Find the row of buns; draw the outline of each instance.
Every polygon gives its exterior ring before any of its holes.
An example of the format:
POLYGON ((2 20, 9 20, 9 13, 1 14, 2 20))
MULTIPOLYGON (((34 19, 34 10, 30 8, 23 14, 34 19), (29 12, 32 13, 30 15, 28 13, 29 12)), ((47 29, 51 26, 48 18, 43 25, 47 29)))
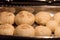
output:
POLYGON ((26 23, 27 24, 31 25, 36 21, 37 24, 41 24, 46 25, 48 21, 53 20, 58 21, 56 22, 60 23, 60 12, 55 14, 52 18, 50 14, 52 13, 48 12, 44 12, 44 11, 39 12, 35 15, 34 15, 31 13, 27 11, 20 11, 20 12, 16 14, 16 16, 11 12, 1 12, 0 15, 0 24, 6 24, 6 23, 10 24, 14 24, 14 22, 18 25, 26 23))
POLYGON ((31 13, 27 11, 21 11, 15 15, 13 14, 15 13, 9 12, 1 12, 0 15, 0 34, 3 35, 13 35, 13 34, 17 36, 51 36, 53 31, 54 33, 54 35, 59 36, 60 36, 60 30, 59 32, 60 28, 60 12, 56 13, 55 13, 53 17, 49 14, 52 14, 49 12, 41 11, 34 15, 31 13), (30 26, 34 24, 35 21, 38 25, 39 24, 40 25, 34 28, 32 27, 34 26, 30 26), (15 21, 16 25, 19 25, 15 28, 11 25, 14 24, 15 21), (46 26, 41 26, 41 24, 44 25, 46 26), (10 27, 11 27, 11 28, 10 29, 10 27))
MULTIPOLYGON (((28 37, 41 36, 52 36, 52 32, 51 31, 48 27, 44 26, 41 25, 34 28, 32 28, 34 27, 28 24, 22 24, 18 26, 15 28, 10 24, 2 24, 4 25, 0 25, 0 35, 10 35, 14 36, 12 35, 17 36, 23 36, 28 37)), ((59 27, 55 29, 54 35, 56 36, 60 36, 60 27, 59 27)))

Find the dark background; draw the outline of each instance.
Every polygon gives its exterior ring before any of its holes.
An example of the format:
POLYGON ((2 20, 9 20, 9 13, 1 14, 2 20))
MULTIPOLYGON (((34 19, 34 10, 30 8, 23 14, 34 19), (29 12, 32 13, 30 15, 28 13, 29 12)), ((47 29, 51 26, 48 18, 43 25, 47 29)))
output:
MULTIPOLYGON (((39 0, 11 0, 9 1, 19 2, 19 1, 22 2, 34 1, 41 1, 39 0)), ((0 0, 0 2, 8 1, 9 0, 0 0)), ((55 1, 53 0, 45 0, 48 1, 55 1)), ((60 0, 56 0, 56 1, 60 1, 60 0)))

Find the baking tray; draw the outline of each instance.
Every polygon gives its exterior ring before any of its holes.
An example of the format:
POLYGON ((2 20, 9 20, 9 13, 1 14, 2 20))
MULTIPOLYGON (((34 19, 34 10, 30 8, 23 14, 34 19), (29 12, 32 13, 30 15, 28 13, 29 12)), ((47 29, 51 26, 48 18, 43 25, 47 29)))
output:
POLYGON ((59 40, 60 38, 40 38, 28 37, 21 37, 13 36, 9 36, 3 35, 5 36, 1 35, 0 36, 0 40, 59 40))
MULTIPOLYGON (((37 12, 36 10, 36 13, 40 11, 49 11, 53 13, 51 10, 56 11, 54 12, 59 12, 60 4, 57 0, 57 2, 55 1, 56 2, 51 2, 51 3, 44 1, 46 2, 39 1, 41 2, 22 2, 18 3, 14 2, 9 2, 3 1, 5 2, 0 2, 1 3, 0 6, 3 7, 14 7, 19 9, 21 7, 28 7, 29 8, 30 7, 35 9, 38 10, 37 12), (45 10, 46 8, 50 10, 45 10), (39 10, 40 7, 42 10, 39 10), (24 4, 25 3, 27 4, 24 4), (29 4, 30 3, 32 4, 29 4), (34 4, 35 3, 37 4, 34 4), (38 9, 36 9, 36 8, 37 8, 38 9), (56 9, 55 10, 55 8, 56 8, 56 9)), ((40 36, 34 37, 28 37, 16 36, 4 35, 0 35, 0 40, 16 40, 14 39, 19 40, 60 40, 60 37, 56 37, 52 36, 48 37, 49 36, 45 36, 41 37, 43 36, 38 37, 40 36)), ((17 13, 19 11, 18 9, 17 13)), ((13 24, 13 25, 17 26, 14 24, 13 24)), ((10 10, 9 9, 9 11, 10 11, 10 10)), ((28 9, 28 11, 29 11, 29 10, 28 9)))
MULTIPOLYGON (((33 13, 34 14, 40 11, 47 11, 51 13, 51 17, 52 16, 55 14, 53 13, 60 12, 60 6, 52 6, 44 5, 42 6, 16 6, 10 7, 12 6, 8 7, 9 6, 3 7, 5 6, 1 7, 0 8, 0 12, 7 11, 12 12, 14 12, 9 9, 11 8, 15 8, 16 10, 17 11, 13 13, 17 14, 19 11, 25 10, 33 13), (4 10, 4 8, 5 8, 5 9, 4 10), (26 8, 27 8, 27 9, 26 10, 26 8), (34 9, 34 10, 33 11, 33 9, 34 9)), ((12 40, 16 39, 17 40, 57 40, 58 39, 59 40, 60 38, 60 37, 56 37, 52 35, 53 36, 41 36, 29 37, 16 36, 4 35, 0 35, 0 39, 3 40, 1 39, 6 40, 12 40)), ((38 24, 34 23, 32 26, 36 27, 38 24)), ((14 24, 12 25, 16 26, 18 25, 14 24)))

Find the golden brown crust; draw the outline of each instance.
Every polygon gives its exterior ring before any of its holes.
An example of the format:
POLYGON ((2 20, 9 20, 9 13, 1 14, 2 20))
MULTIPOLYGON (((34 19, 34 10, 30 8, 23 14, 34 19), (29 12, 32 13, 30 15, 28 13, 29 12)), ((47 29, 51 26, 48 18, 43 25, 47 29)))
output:
POLYGON ((14 35, 19 36, 29 36, 27 37, 34 36, 35 35, 35 31, 33 27, 27 24, 22 24, 18 26, 17 26, 14 32, 14 35))
POLYGON ((32 25, 34 23, 35 19, 35 18, 33 14, 27 11, 22 11, 18 13, 15 18, 15 22, 17 25, 24 24, 28 24, 32 25))
POLYGON ((60 27, 59 27, 55 29, 54 34, 55 36, 60 37, 60 27))
POLYGON ((53 33, 58 26, 59 28, 59 23, 58 22, 54 20, 51 20, 47 22, 46 26, 51 29, 51 30, 53 33))
POLYGON ((48 12, 41 11, 43 12, 39 12, 35 15, 35 19, 36 23, 46 25, 46 24, 51 18, 50 13, 48 12))
POLYGON ((35 35, 38 36, 51 36, 51 30, 45 26, 37 26, 35 29, 35 35))
POLYGON ((13 35, 14 31, 14 27, 12 25, 8 24, 2 24, 4 25, 0 25, 0 35, 13 35))
POLYGON ((1 12, 0 15, 0 24, 4 24, 8 23, 9 24, 13 24, 14 22, 15 15, 13 13, 9 12, 1 12))
POLYGON ((60 22, 60 12, 56 13, 54 16, 54 20, 58 22, 59 24, 60 22))

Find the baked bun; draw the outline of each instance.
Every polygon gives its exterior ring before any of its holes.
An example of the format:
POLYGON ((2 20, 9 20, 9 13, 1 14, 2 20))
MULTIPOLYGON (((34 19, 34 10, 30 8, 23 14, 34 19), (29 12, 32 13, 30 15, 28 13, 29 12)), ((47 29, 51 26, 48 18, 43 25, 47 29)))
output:
POLYGON ((48 12, 41 11, 43 12, 38 12, 35 16, 36 23, 45 25, 51 18, 50 13, 48 12))
POLYGON ((35 18, 33 14, 27 11, 22 11, 18 13, 15 18, 15 23, 18 25, 23 24, 27 24, 32 25, 34 22, 35 18))
POLYGON ((9 12, 1 12, 0 15, 0 24, 13 24, 14 23, 14 19, 15 17, 13 13, 9 12))
POLYGON ((0 35, 13 35, 14 31, 14 27, 12 25, 8 24, 2 24, 4 25, 0 25, 0 35))
POLYGON ((54 20, 60 23, 60 12, 59 12, 54 15, 54 20))
POLYGON ((42 26, 37 26, 35 29, 35 35, 38 36, 51 36, 51 31, 48 27, 42 26))
POLYGON ((54 34, 55 36, 59 36, 60 38, 60 27, 58 27, 57 29, 56 27, 54 34))
POLYGON ((54 20, 49 20, 51 21, 47 22, 46 26, 50 29, 51 29, 52 32, 56 31, 55 30, 59 25, 59 23, 54 20))
POLYGON ((25 36, 30 37, 35 35, 35 31, 33 27, 27 24, 22 24, 18 26, 17 26, 14 33, 15 36, 25 36))

